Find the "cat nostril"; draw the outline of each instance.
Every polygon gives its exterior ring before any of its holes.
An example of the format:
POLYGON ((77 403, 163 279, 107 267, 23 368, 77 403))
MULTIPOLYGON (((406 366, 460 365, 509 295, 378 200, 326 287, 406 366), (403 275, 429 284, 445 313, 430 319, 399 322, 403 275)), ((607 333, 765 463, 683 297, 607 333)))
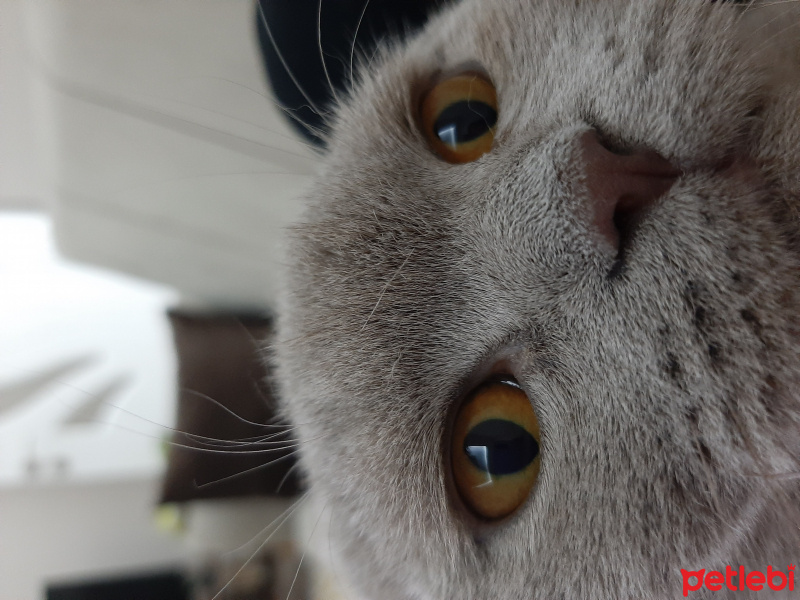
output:
POLYGON ((682 172, 657 153, 649 150, 638 150, 624 153, 614 151, 592 130, 581 135, 579 141, 585 178, 584 182, 591 210, 592 228, 599 236, 601 243, 609 244, 619 255, 633 228, 647 209, 670 189, 682 172))
POLYGON ((594 133, 597 139, 597 142, 604 148, 615 155, 626 156, 632 154, 632 149, 627 148, 605 136, 600 135, 596 130, 594 133))

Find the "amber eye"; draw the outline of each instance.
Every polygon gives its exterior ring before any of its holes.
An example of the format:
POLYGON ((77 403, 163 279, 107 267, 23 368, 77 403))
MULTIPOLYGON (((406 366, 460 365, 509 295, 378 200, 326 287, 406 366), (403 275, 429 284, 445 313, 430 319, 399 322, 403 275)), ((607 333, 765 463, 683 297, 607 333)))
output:
POLYGON ((528 397, 514 381, 495 381, 482 385, 461 408, 456 418, 452 440, 452 471, 456 487, 463 501, 479 516, 488 520, 500 519, 513 513, 527 498, 537 479, 540 468, 540 433, 538 421, 528 397))
POLYGON ((431 148, 445 160, 454 163, 464 163, 474 161, 491 149, 494 137, 494 128, 497 121, 497 100, 495 88, 486 78, 478 74, 469 72, 445 79, 437 84, 423 97, 420 116, 423 132, 431 148))

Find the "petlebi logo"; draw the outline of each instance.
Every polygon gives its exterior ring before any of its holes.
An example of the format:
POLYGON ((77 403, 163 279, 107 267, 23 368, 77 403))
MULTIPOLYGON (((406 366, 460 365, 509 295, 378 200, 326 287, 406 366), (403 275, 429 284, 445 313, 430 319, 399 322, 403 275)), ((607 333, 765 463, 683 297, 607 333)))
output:
POLYGON ((754 570, 746 572, 744 566, 739 566, 738 570, 726 565, 724 573, 720 571, 708 571, 701 569, 696 571, 680 570, 683 578, 683 596, 687 597, 690 592, 699 590, 703 587, 711 591, 719 591, 725 589, 736 591, 742 591, 746 590, 757 591, 765 589, 777 591, 788 590, 795 591, 795 565, 789 564, 785 572, 768 565, 766 572, 754 570))

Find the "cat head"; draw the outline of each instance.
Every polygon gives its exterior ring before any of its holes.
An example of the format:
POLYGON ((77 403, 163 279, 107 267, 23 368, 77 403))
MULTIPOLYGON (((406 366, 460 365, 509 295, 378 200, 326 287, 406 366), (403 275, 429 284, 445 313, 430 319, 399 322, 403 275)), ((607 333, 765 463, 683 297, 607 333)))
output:
MULTIPOLYGON (((336 110, 323 172, 308 196, 310 210, 293 234, 276 354, 286 413, 296 425, 309 482, 333 511, 333 538, 356 585, 373 598, 421 599, 666 597, 680 594, 680 569, 718 568, 727 564, 784 565, 799 559, 798 475, 800 450, 799 242, 800 158, 800 8, 792 3, 764 6, 690 0, 465 1, 436 16, 413 40, 388 46, 360 69, 360 80, 336 110), (465 484, 457 469, 477 431, 461 424, 479 395, 496 407, 495 387, 516 399, 522 393, 534 414, 520 503, 486 512, 480 496, 493 485, 465 484), (448 144, 446 108, 465 99, 479 99, 477 129, 448 144)), ((499 480, 507 476, 470 455, 466 465, 499 480)), ((453 116, 453 127, 476 122, 453 116)))

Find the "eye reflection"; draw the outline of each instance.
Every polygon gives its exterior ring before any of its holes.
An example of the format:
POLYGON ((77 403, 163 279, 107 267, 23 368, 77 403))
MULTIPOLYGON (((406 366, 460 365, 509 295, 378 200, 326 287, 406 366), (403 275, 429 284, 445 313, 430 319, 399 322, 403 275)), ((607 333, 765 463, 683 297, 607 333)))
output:
POLYGON ((490 132, 497 122, 497 111, 491 106, 478 100, 462 100, 447 106, 440 114, 433 126, 434 131, 441 141, 454 149, 458 149, 459 145, 478 139, 490 132))
POLYGON ((464 440, 464 449, 473 465, 491 475, 507 475, 521 471, 535 459, 539 451, 538 444, 531 434, 522 427, 511 421, 500 419, 489 419, 479 423, 468 432, 464 440))

